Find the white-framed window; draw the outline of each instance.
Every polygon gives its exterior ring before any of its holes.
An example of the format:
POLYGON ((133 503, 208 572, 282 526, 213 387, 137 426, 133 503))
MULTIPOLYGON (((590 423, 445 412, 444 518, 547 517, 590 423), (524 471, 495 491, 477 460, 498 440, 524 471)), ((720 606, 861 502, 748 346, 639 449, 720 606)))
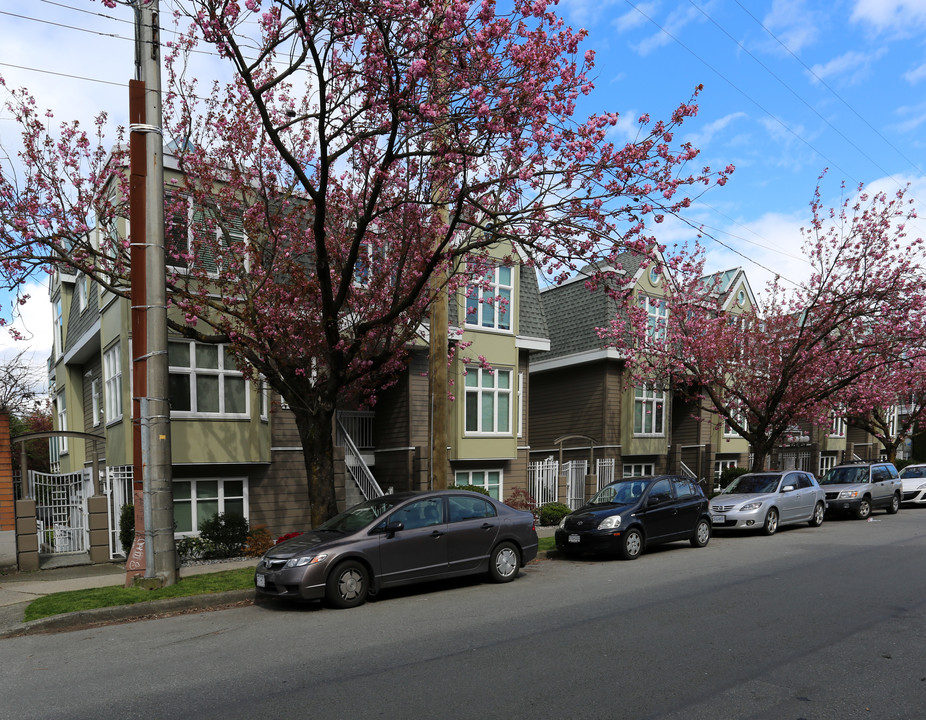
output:
POLYGON ((821 454, 819 461, 819 470, 818 477, 822 477, 836 465, 836 454, 821 454))
POLYGON ((469 327, 500 330, 511 330, 511 305, 513 297, 513 271, 511 267, 499 266, 488 271, 485 283, 480 286, 472 286, 467 289, 465 325, 469 327))
POLYGON ((899 409, 897 406, 892 406, 887 409, 887 430, 890 437, 895 437, 897 432, 898 423, 899 409))
POLYGON ((637 477, 650 476, 654 474, 654 463, 622 463, 622 477, 637 477))
POLYGON ((101 403, 101 391, 99 378, 96 378, 91 381, 91 406, 92 426, 95 427, 100 426, 102 410, 101 403))
POLYGON ((725 469, 737 466, 737 460, 733 459, 723 459, 714 461, 714 478, 715 482, 719 482, 721 478, 722 474, 725 469))
POLYGON ((224 232, 222 225, 214 221, 211 211, 193 203, 187 195, 169 192, 166 197, 167 214, 165 218, 165 238, 166 264, 174 269, 185 270, 189 268, 189 256, 195 253, 195 263, 211 275, 216 275, 221 269, 223 251, 229 247, 229 240, 236 242, 244 239, 243 225, 240 217, 236 217, 225 223, 224 232))
POLYGON ((668 304, 665 298, 640 295, 640 304, 646 310, 647 316, 647 335, 650 340, 664 340, 666 336, 666 331, 668 315, 668 304))
POLYGON ((202 523, 218 513, 248 517, 248 488, 247 477, 230 478, 185 479, 173 481, 173 498, 175 534, 184 535, 198 535, 202 523))
POLYGON ((187 341, 169 341, 168 346, 169 372, 169 394, 172 416, 212 416, 248 418, 249 406, 246 381, 242 373, 238 370, 233 357, 224 345, 206 344, 187 341))
POLYGON ((511 382, 512 370, 503 369, 469 368, 465 377, 465 433, 470 434, 485 434, 506 435, 511 433, 511 405, 512 387, 511 382))
POLYGON ((518 376, 517 403, 518 410, 517 425, 517 437, 523 437, 524 405, 524 373, 519 371, 518 376))
POLYGON ((63 309, 61 297, 60 296, 55 299, 53 308, 54 318, 53 316, 54 330, 53 339, 55 356, 58 357, 63 353, 64 343, 63 314, 63 309))
POLYGON ((829 437, 838 438, 842 438, 846 436, 846 422, 845 418, 834 412, 830 416, 831 423, 829 437))
POLYGON ((665 392, 647 385, 634 388, 634 434, 638 436, 665 436, 665 392))
MULTIPOLYGON (((723 436, 729 438, 736 438, 740 437, 739 433, 735 430, 733 428, 728 419, 724 418, 724 425, 723 436)), ((742 410, 738 410, 732 413, 736 422, 745 427, 745 414, 742 410)))
POLYGON ((493 499, 501 499, 501 495, 503 487, 503 470, 481 469, 483 470, 471 470, 465 471, 459 470, 455 472, 454 481, 457 486, 473 485, 485 489, 493 499))
POLYGON ((105 351, 103 356, 104 384, 105 419, 107 424, 121 419, 123 414, 122 405, 122 376, 121 353, 120 345, 118 343, 105 351))
POLYGON ((88 291, 88 278, 82 274, 78 274, 75 286, 75 292, 77 308, 79 313, 83 313, 87 309, 88 291))
POLYGON ((262 379, 260 385, 260 393, 259 397, 260 403, 260 419, 265 421, 269 419, 270 387, 266 381, 262 379))
MULTIPOLYGON (((55 401, 57 421, 57 429, 60 431, 68 431, 66 401, 65 392, 63 391, 56 396, 55 401)), ((58 450, 60 454, 68 454, 68 437, 60 437, 58 440, 58 450)))

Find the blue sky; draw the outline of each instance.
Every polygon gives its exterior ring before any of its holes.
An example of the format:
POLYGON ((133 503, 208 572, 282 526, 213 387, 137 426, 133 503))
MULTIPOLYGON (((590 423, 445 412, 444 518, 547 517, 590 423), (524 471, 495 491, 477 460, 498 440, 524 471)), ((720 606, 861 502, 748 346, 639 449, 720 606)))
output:
MULTIPOLYGON (((721 168, 731 162, 738 168, 726 187, 711 190, 690 213, 715 239, 706 239, 710 269, 744 266, 757 292, 774 272, 797 282, 808 274, 800 255, 800 227, 809 221, 808 205, 821 170, 830 168, 823 197, 838 204, 839 181, 891 191, 910 182, 912 196, 926 201, 926 138, 926 0, 560 0, 559 13, 574 27, 586 27, 591 35, 584 46, 596 49, 595 94, 584 102, 583 112, 616 111, 623 117, 614 139, 630 139, 641 113, 664 118, 700 84, 704 85, 698 117, 686 124, 682 135, 703 151, 699 163, 721 168)), ((40 107, 53 109, 59 119, 77 118, 87 123, 97 111, 106 109, 114 123, 126 124, 127 81, 133 74, 132 16, 128 7, 111 10, 88 0, 4 0, 0 5, 0 72, 9 86, 27 86, 36 94, 40 107)), ((42 363, 50 345, 51 315, 43 288, 37 287, 21 321, 34 336, 30 344, 42 363)), ((660 228, 659 239, 669 244, 692 240, 692 230, 669 222, 660 228)), ((0 143, 6 150, 16 147, 16 128, 6 111, 0 111, 0 143)), ((176 0, 161 0, 162 15, 167 16, 176 0)), ((0 359, 12 343, 0 336, 0 359)), ((1 298, 4 317, 9 317, 9 299, 1 298)), ((926 236, 926 220, 912 232, 926 236)))

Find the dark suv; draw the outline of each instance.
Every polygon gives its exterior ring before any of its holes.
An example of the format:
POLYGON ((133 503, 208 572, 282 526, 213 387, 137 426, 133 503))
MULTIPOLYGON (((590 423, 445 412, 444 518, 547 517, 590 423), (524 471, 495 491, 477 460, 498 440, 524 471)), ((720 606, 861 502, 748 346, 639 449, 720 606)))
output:
POLYGON ((896 513, 899 509, 902 498, 902 482, 896 469, 892 463, 880 462, 869 463, 860 462, 839 465, 829 470, 819 483, 826 493, 827 512, 851 512, 859 519, 867 519, 874 509, 883 508, 890 514, 896 513))
POLYGON ((650 477, 629 477, 609 484, 600 490, 588 503, 565 517, 555 532, 556 549, 566 554, 576 554, 582 551, 614 552, 625 559, 635 559, 649 545, 687 539, 695 547, 705 547, 711 538, 711 523, 708 502, 697 482, 686 478, 665 475, 650 477))

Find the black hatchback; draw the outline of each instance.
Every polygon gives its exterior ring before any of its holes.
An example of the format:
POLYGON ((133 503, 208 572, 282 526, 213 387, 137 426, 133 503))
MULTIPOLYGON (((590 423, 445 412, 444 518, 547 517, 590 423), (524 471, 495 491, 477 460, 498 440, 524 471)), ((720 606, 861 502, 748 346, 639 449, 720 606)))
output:
POLYGON ((711 525, 709 504, 698 483, 683 477, 662 475, 650 477, 629 477, 609 484, 600 490, 588 503, 563 518, 555 534, 556 549, 566 554, 578 554, 585 551, 615 553, 624 559, 636 559, 647 546, 688 539, 693 547, 705 547, 711 538, 711 525))

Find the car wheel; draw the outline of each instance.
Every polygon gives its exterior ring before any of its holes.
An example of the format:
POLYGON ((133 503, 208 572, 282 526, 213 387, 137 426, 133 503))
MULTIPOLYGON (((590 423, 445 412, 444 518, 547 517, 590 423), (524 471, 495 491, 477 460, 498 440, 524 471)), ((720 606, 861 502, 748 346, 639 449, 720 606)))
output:
POLYGON ((869 497, 865 497, 860 502, 855 512, 856 518, 862 520, 868 518, 871 513, 871 506, 869 497))
POLYGON ((516 546, 509 542, 503 542, 496 546, 490 557, 489 574, 491 580, 498 583, 510 582, 517 576, 520 565, 520 555, 516 546))
POLYGON ((701 518, 696 526, 694 534, 690 539, 691 545, 696 548, 701 548, 706 546, 709 542, 711 535, 711 524, 707 519, 701 518))
POLYGON ((619 552, 620 557, 625 560, 632 560, 638 558, 643 549, 643 537, 641 531, 636 528, 632 528, 624 533, 619 552))
POLYGON ((366 600, 369 593, 370 583, 369 573, 363 564, 354 560, 347 560, 336 567, 329 575, 326 584, 326 599, 331 606, 340 609, 356 607, 363 604, 366 600))
POLYGON ((825 512, 825 508, 823 503, 817 503, 814 509, 812 517, 809 522, 810 527, 817 527, 821 526, 824 520, 825 512))
POLYGON ((769 536, 773 535, 777 531, 779 519, 777 508, 770 508, 767 513, 765 520, 762 527, 762 531, 764 535, 769 536))
POLYGON ((900 495, 895 493, 892 498, 891 505, 887 509, 887 514, 895 514, 899 511, 900 507, 900 495))

